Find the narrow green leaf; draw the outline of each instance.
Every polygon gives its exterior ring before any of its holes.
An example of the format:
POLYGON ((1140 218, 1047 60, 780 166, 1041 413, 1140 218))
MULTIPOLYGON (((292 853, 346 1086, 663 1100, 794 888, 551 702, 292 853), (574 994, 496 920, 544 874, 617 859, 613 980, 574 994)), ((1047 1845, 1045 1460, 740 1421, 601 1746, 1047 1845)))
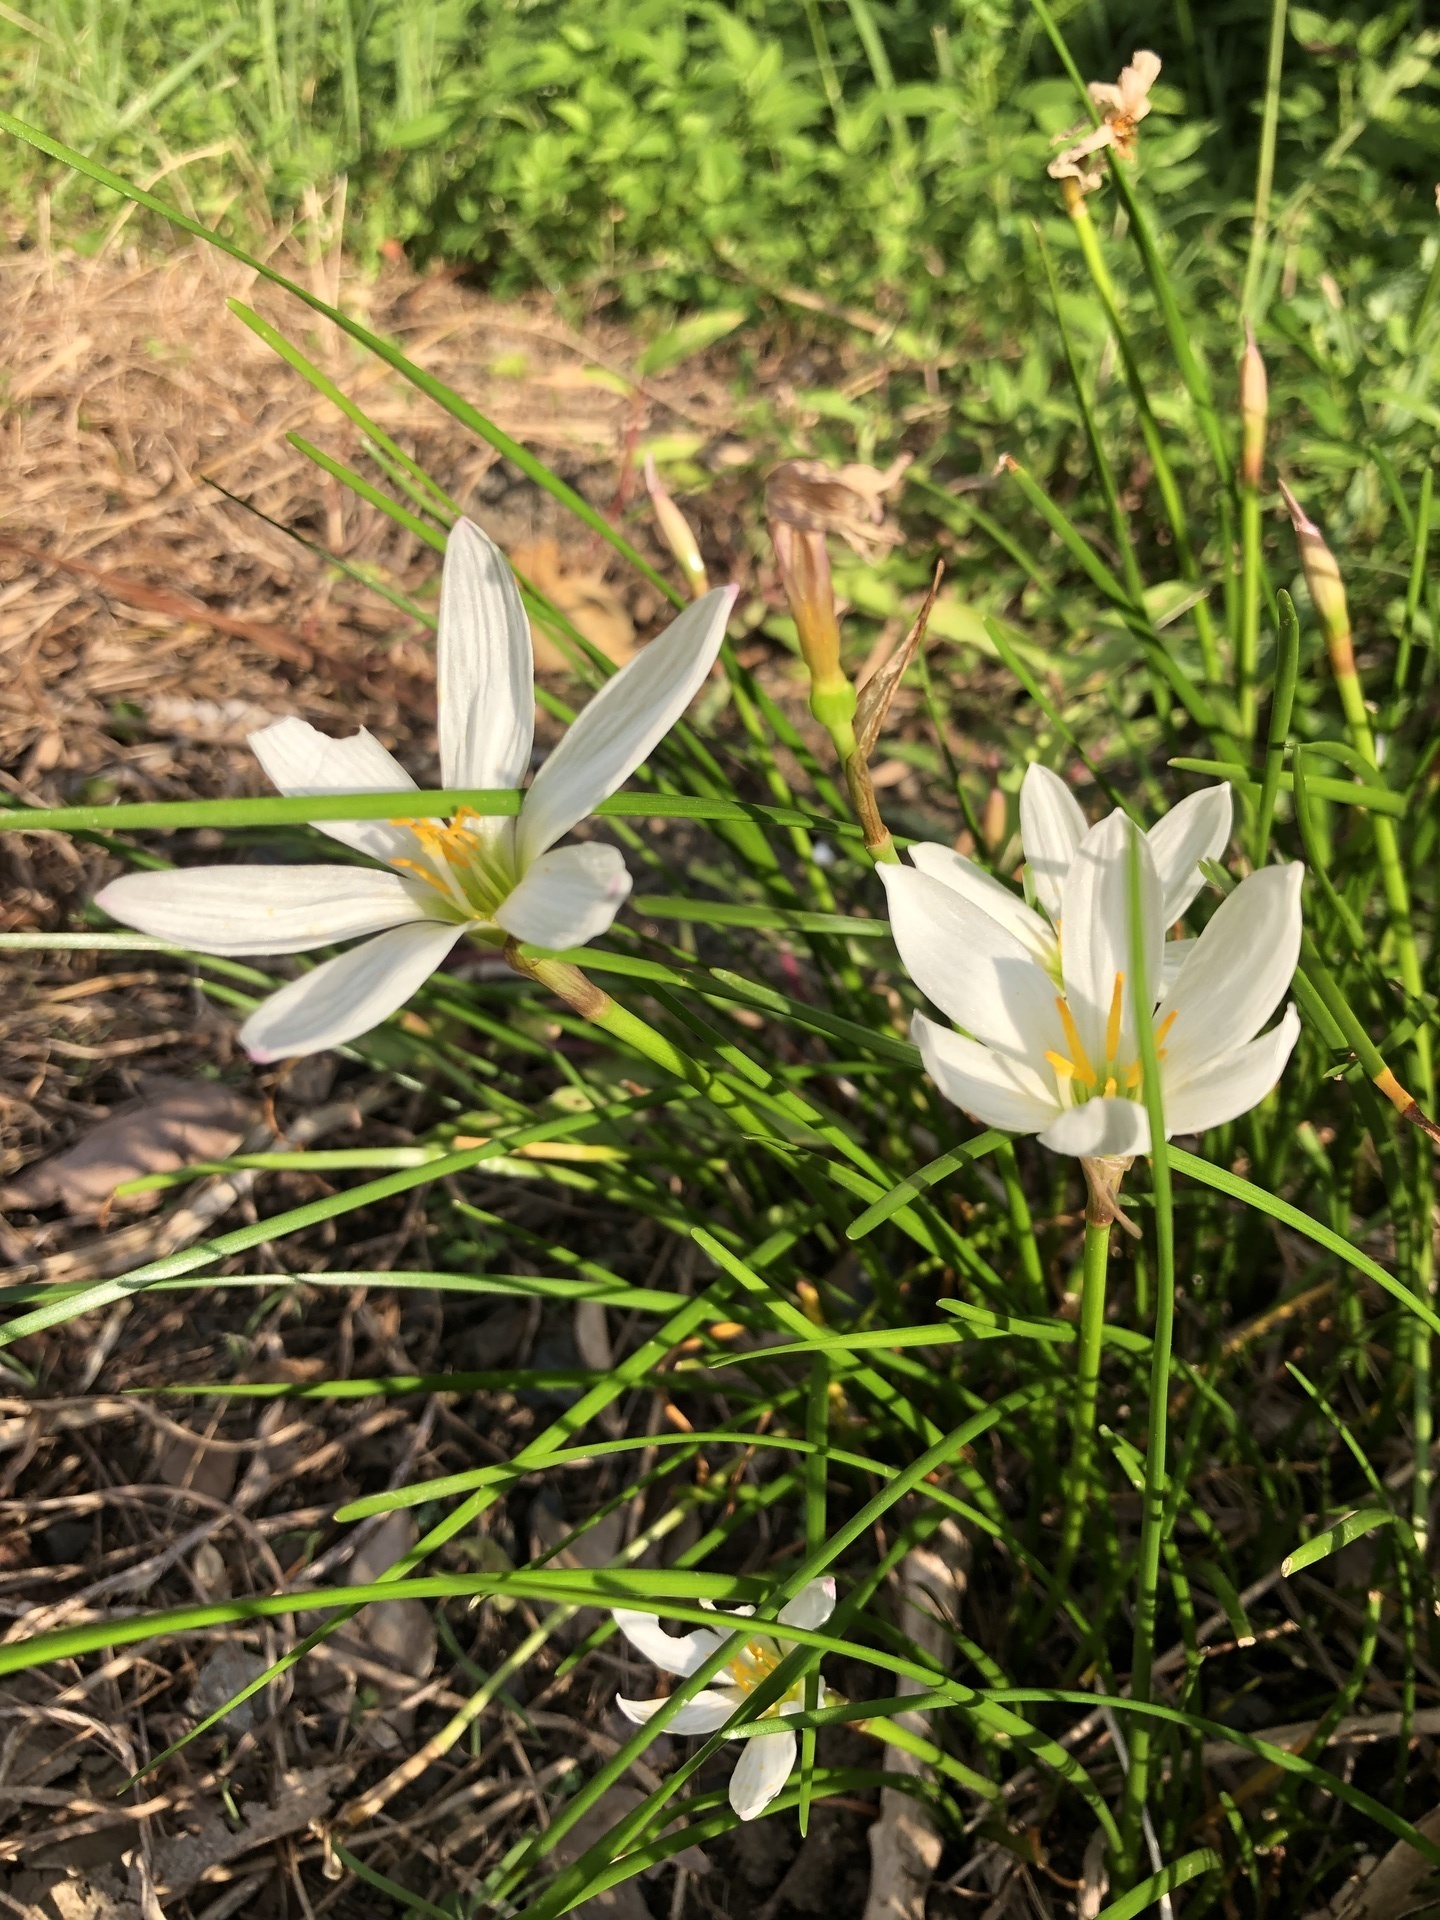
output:
POLYGON ((1258 1209, 1330 1251, 1372 1281, 1435 1332, 1440 1334, 1440 1319, 1435 1310, 1347 1240, 1297 1208, 1236 1175, 1172 1146, 1168 1154, 1173 1169, 1258 1209))
MULTIPOLYGON (((1321 776, 1311 776, 1307 784, 1314 795, 1343 804, 1364 807, 1381 814, 1402 818, 1410 808, 1405 795, 1372 783, 1348 782, 1321 776)), ((1249 770, 1229 762, 1176 756, 1167 763, 1178 770, 1205 774, 1227 781, 1247 798, 1260 799, 1263 785, 1252 777, 1249 770)), ((1276 775, 1277 791, 1293 792, 1293 775, 1285 770, 1276 775)))
POLYGON ((1194 1850, 1167 1865, 1101 1911, 1097 1920, 1132 1920, 1173 1891, 1204 1873, 1222 1870, 1222 1858, 1210 1848, 1194 1850))
POLYGON ((1354 1511, 1310 1539, 1290 1553, 1282 1563, 1281 1571, 1285 1577, 1316 1564, 1377 1528, 1395 1524, 1399 1518, 1390 1508, 1366 1507, 1354 1511))
MULTIPOLYGON (((0 831, 75 831, 99 826, 114 831, 164 831, 400 818, 448 818, 463 808, 485 817, 514 817, 520 812, 522 789, 407 789, 394 792, 261 797, 179 802, 136 802, 54 808, 0 808, 0 831)), ((789 827, 802 826, 827 834, 857 834, 858 828, 785 808, 709 796, 617 794, 599 803, 595 814, 611 818, 745 821, 789 827)))
POLYGON ((363 1862, 337 1843, 334 1848, 336 1858, 361 1881, 413 1912, 428 1916, 430 1920, 455 1920, 454 1913, 436 1906, 419 1895, 391 1880, 363 1862))
POLYGON ((927 1164, 890 1189, 851 1223, 846 1230, 847 1239, 854 1241, 865 1237, 918 1194, 933 1186, 963 1165, 992 1152, 1011 1136, 991 1128, 927 1164))
POLYGON ((688 316, 659 335, 644 348, 637 361, 637 370, 642 378, 659 374, 708 348, 744 324, 749 317, 748 310, 740 308, 719 308, 688 316))
POLYGON ((890 937, 889 921, 820 912, 792 911, 757 905, 656 896, 639 896, 629 902, 632 911, 645 918, 664 919, 715 926, 838 934, 869 939, 890 937))

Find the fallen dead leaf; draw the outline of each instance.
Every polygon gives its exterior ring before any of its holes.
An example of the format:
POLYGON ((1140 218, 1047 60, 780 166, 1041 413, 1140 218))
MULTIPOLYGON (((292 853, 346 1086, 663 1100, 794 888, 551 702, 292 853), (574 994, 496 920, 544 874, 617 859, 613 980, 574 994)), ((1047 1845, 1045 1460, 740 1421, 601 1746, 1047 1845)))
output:
MULTIPOLYGON (((555 539, 546 537, 515 546, 509 555, 516 570, 556 607, 585 637, 616 665, 624 664, 635 652, 634 623, 616 590, 605 582, 602 570, 566 562, 555 539)), ((532 622, 532 639, 537 669, 542 672, 569 671, 571 663, 545 631, 532 622)))
MULTIPOLYGON (((158 1076, 148 1084, 143 1100, 112 1114, 70 1149, 28 1167, 0 1190, 0 1207, 38 1209, 58 1204, 76 1218, 95 1219, 111 1200, 116 1186, 147 1174, 172 1171, 199 1161, 223 1159, 235 1151, 256 1117, 256 1108, 236 1090, 219 1082, 158 1076)), ((147 1193, 122 1203, 142 1210, 158 1205, 159 1193, 147 1193)))
POLYGON ((352 1772, 348 1767, 321 1767, 307 1772, 286 1772, 277 1783, 275 1803, 267 1808, 243 1807, 241 1828, 234 1831, 221 1810, 207 1816, 196 1831, 161 1843, 154 1855, 154 1889, 162 1901, 175 1900, 255 1848, 292 1833, 301 1832, 327 1815, 331 1798, 352 1772))

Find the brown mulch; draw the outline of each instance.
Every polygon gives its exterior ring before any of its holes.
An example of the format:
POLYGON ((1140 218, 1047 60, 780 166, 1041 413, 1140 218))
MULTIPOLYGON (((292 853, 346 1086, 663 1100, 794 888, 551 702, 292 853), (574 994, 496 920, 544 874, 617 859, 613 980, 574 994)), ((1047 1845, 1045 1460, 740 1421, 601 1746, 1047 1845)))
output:
MULTIPOLYGON (((285 713, 340 733, 367 725, 424 781, 434 775, 431 650, 426 628, 280 530, 287 526, 397 591, 433 608, 439 556, 323 475, 285 439, 299 431, 351 466, 367 466, 359 435, 224 308, 227 296, 253 302, 439 479, 595 637, 646 637, 663 611, 652 589, 608 575, 605 549, 476 439, 301 308, 210 253, 78 262, 33 251, 11 254, 0 277, 0 662, 0 784, 21 803, 206 797, 262 790, 244 736, 285 713)), ((417 1773, 405 1767, 535 1621, 488 1606, 451 1616, 462 1646, 437 1645, 432 1621, 378 1609, 132 1791, 124 1781, 303 1634, 305 1615, 219 1636, 188 1636, 0 1680, 0 1911, 50 1920, 384 1913, 387 1901, 338 1877, 330 1836, 419 1890, 469 1889, 626 1735, 613 1696, 649 1678, 613 1644, 566 1676, 555 1671, 576 1636, 559 1632, 481 1721, 417 1773)), ((281 1382, 454 1367, 579 1366, 597 1331, 571 1312, 413 1292, 307 1286, 146 1293, 21 1343, 12 1353, 33 1379, 0 1367, 0 1642, 126 1610, 373 1576, 409 1545, 406 1528, 341 1533, 329 1518, 348 1497, 507 1458, 556 1411, 534 1396, 269 1403, 137 1400, 121 1390, 235 1374, 281 1382)), ((402 1145, 431 1123, 424 1093, 329 1058, 257 1076, 235 1047, 233 1021, 179 969, 130 953, 1 954, 0 1183, 181 1082, 225 1081, 257 1118, 246 1144, 402 1145)), ((446 275, 352 277, 324 258, 295 268, 462 392, 665 561, 636 506, 635 442, 657 431, 686 436, 713 477, 698 514, 715 568, 745 577, 756 460, 725 369, 703 359, 636 383, 634 337, 600 320, 578 335, 547 302, 495 304, 446 275)), ((786 1915, 863 1902, 865 1806, 822 1808, 807 1841, 767 1828, 617 1894, 607 1914, 786 1915)), ((199 1180, 160 1212, 11 1206, 0 1218, 0 1279, 91 1280, 256 1215, 253 1174, 199 1180)), ((689 1285, 668 1235, 511 1180, 466 1189, 494 1217, 507 1271, 544 1271, 515 1244, 528 1231, 641 1283, 689 1285)), ((423 1206, 405 1197, 313 1231, 229 1265, 251 1275, 447 1265, 423 1206)), ((0 836, 0 931, 72 926, 114 862, 102 846, 48 834, 0 836)), ((524 1558, 560 1537, 603 1496, 575 1478, 523 1486, 486 1521, 495 1551, 524 1558)), ((266 1213, 325 1190, 311 1174, 268 1176, 266 1213)), ((831 1760, 873 1765, 874 1749, 837 1730, 831 1760)), ((436 1564, 473 1570, 474 1539, 436 1564)), ((783 659, 765 665, 775 692, 792 690, 783 659)))

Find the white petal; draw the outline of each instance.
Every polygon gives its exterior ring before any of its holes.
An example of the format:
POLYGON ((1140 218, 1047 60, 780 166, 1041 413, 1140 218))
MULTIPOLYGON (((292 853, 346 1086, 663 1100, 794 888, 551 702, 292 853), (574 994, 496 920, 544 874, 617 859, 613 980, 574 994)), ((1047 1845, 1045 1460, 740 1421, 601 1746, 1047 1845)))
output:
POLYGON ((367 1032, 405 1003, 442 961, 466 928, 461 924, 427 921, 393 929, 328 961, 287 985, 260 1005, 241 1027, 240 1041, 259 1063, 307 1054, 345 1043, 367 1032))
POLYGON ((786 1731, 747 1738, 729 1784, 730 1806, 743 1822, 753 1819, 782 1791, 795 1764, 797 1745, 795 1733, 786 1731))
POLYGON ((1058 965, 1058 946, 1052 927, 1028 906, 1020 896, 953 849, 942 844, 920 842, 908 849, 913 866, 973 901, 1012 932, 1045 968, 1058 965))
POLYGON ((1166 940, 1162 963, 1162 994, 1168 994, 1190 954, 1197 943, 1193 938, 1166 940))
POLYGON ((999 1053, 941 1026, 918 1012, 912 1017, 911 1036, 920 1049, 926 1071, 945 1097, 982 1124, 1020 1133, 1036 1132, 1050 1124, 1059 1110, 1059 1101, 1037 1073, 1019 1060, 999 1053))
POLYGON ((702 685, 718 653, 738 588, 729 587, 711 591, 687 608, 595 695, 541 768, 524 799, 517 832, 517 854, 523 870, 626 781, 680 717, 702 685))
POLYGON ((1112 1057, 1124 1068, 1137 1057, 1130 923, 1130 846, 1138 847, 1141 910, 1148 990, 1152 1007, 1162 988, 1163 944, 1160 886, 1148 845, 1123 812, 1117 810, 1085 834, 1062 887, 1061 948, 1065 993, 1092 1067, 1101 1074, 1109 1052, 1107 1036, 1117 976, 1125 976, 1119 1037, 1112 1057))
POLYGON ((1163 816, 1147 837, 1162 888, 1162 924, 1168 928, 1183 916, 1203 884, 1199 861, 1220 859, 1229 841, 1233 814, 1233 793, 1228 784, 1222 783, 1189 796, 1163 816))
POLYGON ((297 953, 429 917, 421 892, 396 875, 356 866, 234 866, 127 874, 108 884, 96 897, 96 903, 116 919, 151 936, 210 953, 236 955, 297 953))
POLYGON ((1199 1133, 1232 1119, 1258 1105, 1276 1084, 1301 1031, 1299 1017, 1292 1004, 1277 1027, 1211 1064, 1180 1084, 1173 1084, 1167 1061, 1162 1067, 1163 1102, 1167 1134, 1199 1133))
POLYGON ((552 850, 537 858, 494 915, 498 924, 517 939, 553 949, 581 946, 607 930, 631 890, 632 880, 619 849, 604 843, 583 843, 552 850))
MULTIPOLYGON (((738 1706, 739 1696, 704 1688, 679 1710, 667 1724, 665 1731, 676 1736, 716 1732, 732 1715, 738 1706)), ((617 1695, 616 1704, 624 1715, 636 1724, 645 1724, 668 1701, 663 1698, 639 1701, 617 1695)))
POLYGON ((789 1601, 779 1611, 777 1618, 780 1624, 795 1626, 805 1630, 816 1630, 830 1618, 836 1602, 836 1582, 829 1576, 811 1580, 789 1601))
MULTIPOLYGON (((383 792, 415 788, 415 781, 366 729, 338 741, 299 719, 286 718, 249 736, 249 743, 268 778, 280 793, 293 796, 342 793, 383 792)), ((385 820, 350 822, 316 822, 320 831, 381 861, 408 855, 414 848, 409 830, 385 820)))
POLYGON ((887 892, 893 937, 905 966, 920 989, 973 1037, 1006 1053, 1039 1060, 1047 1049, 1062 1049, 1064 1042, 1057 1011, 1055 984, 1012 933, 971 900, 925 874, 895 863, 877 868, 887 892))
POLYGON ((1085 1158, 1132 1157, 1149 1151, 1150 1141, 1148 1119, 1145 1109, 1135 1101, 1114 1097, 1092 1099, 1063 1113, 1040 1137, 1041 1143, 1056 1152, 1085 1158))
POLYGON ((534 719, 533 656, 529 624, 512 570, 494 542, 472 521, 461 518, 449 532, 442 574, 437 641, 437 714, 442 776, 446 788, 518 787, 530 764, 534 719))
POLYGON ((644 1611, 618 1608, 612 1610, 614 1620, 626 1638, 660 1670, 683 1676, 691 1674, 720 1647, 729 1636, 704 1628, 698 1628, 682 1635, 671 1634, 662 1627, 657 1615, 644 1611))
POLYGON ((1054 922, 1060 920, 1062 883, 1087 828, 1086 818, 1070 790, 1057 775, 1035 762, 1028 767, 1020 792, 1020 814, 1022 845, 1031 873, 1037 899, 1054 922))
POLYGON ((1304 867, 1297 863, 1264 868, 1244 879, 1217 909, 1194 946, 1165 1000, 1165 1012, 1176 1016, 1166 1039, 1166 1082, 1180 1085, 1197 1078, 1204 1068, 1250 1041, 1269 1019, 1287 991, 1297 963, 1301 937, 1301 893, 1304 867))

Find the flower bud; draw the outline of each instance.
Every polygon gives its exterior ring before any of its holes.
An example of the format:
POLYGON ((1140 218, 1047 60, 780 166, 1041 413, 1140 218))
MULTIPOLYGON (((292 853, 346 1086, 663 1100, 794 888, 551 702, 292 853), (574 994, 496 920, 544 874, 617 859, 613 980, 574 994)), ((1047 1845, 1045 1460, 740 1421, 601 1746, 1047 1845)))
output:
POLYGON ((1256 344, 1253 332, 1247 322, 1246 333, 1247 343, 1240 362, 1239 397, 1242 431, 1241 479, 1243 485, 1258 490, 1262 484, 1265 440, 1268 412, 1268 386, 1265 366, 1256 344))
POLYGON ((684 573, 692 598, 699 598, 708 589, 708 577, 693 530, 671 495, 659 479, 652 454, 647 453, 644 470, 646 483, 658 527, 670 550, 684 573))
POLYGON ((1287 485, 1282 480, 1280 487, 1296 536, 1309 594, 1329 650, 1333 669, 1337 677, 1356 675, 1346 592, 1336 560, 1315 523, 1307 515, 1287 485))

